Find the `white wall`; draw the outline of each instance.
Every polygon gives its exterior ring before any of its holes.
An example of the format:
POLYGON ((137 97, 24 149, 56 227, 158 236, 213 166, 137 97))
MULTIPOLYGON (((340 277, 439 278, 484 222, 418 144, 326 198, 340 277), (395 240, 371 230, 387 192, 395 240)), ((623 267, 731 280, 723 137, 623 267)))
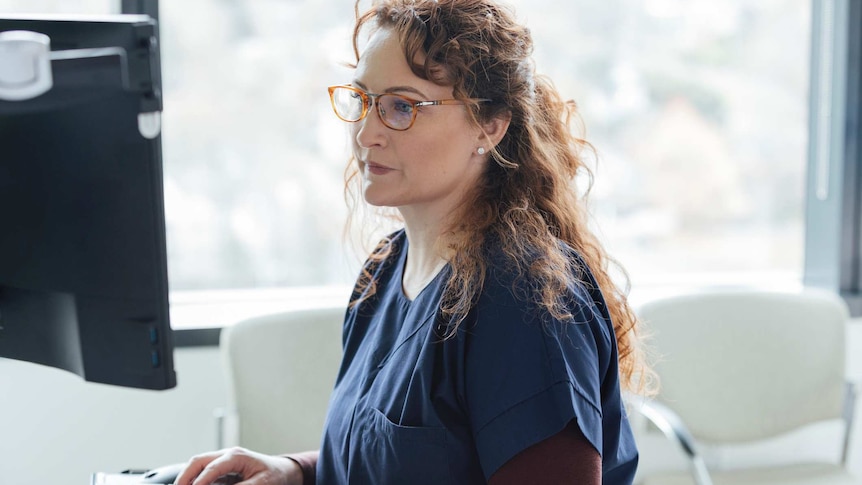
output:
MULTIPOLYGON (((0 485, 35 484, 88 484, 91 473, 97 471, 117 472, 126 468, 146 468, 185 460, 190 455, 212 449, 217 441, 212 411, 226 404, 225 383, 217 348, 181 348, 174 353, 179 385, 170 391, 139 391, 83 382, 73 374, 37 365, 0 359, 0 485)), ((642 470, 683 466, 679 453, 659 436, 639 436, 642 458, 642 470)), ((783 446, 782 453, 834 456, 836 446, 829 446, 834 429, 815 429, 799 439, 783 446)), ((852 380, 862 383, 862 321, 852 324, 848 344, 848 367, 852 380)), ((851 469, 862 477, 862 401, 857 406, 856 437, 851 454, 851 469)), ((771 451, 745 450, 737 454, 713 455, 712 459, 727 464, 740 463, 771 451)))
POLYGON ((74 374, 42 366, 0 358, 0 485, 29 484, 89 484, 90 474, 97 471, 118 472, 127 468, 146 468, 186 460, 190 455, 212 449, 216 441, 213 409, 225 403, 225 383, 216 348, 183 348, 174 352, 179 384, 175 389, 164 391, 134 390, 84 382, 74 374))

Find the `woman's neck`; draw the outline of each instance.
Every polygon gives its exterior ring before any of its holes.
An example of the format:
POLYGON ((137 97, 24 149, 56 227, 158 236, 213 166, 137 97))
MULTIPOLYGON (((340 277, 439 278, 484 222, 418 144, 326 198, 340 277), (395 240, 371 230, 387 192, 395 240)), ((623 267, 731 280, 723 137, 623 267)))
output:
POLYGON ((438 245, 438 240, 441 233, 441 224, 420 224, 415 221, 410 221, 405 218, 405 231, 409 245, 402 278, 402 288, 406 296, 412 300, 431 282, 447 262, 438 245))

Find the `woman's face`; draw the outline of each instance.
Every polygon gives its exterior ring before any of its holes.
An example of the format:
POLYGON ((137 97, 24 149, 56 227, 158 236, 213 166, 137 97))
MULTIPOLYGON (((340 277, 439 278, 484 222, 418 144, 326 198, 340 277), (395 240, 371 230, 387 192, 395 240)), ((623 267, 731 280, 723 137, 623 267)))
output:
MULTIPOLYGON (((385 126, 379 117, 376 104, 363 119, 350 125, 353 150, 362 177, 364 198, 370 205, 396 207, 406 216, 413 214, 423 217, 444 218, 460 202, 467 191, 477 183, 485 159, 476 153, 482 141, 481 132, 467 120, 467 107, 460 105, 419 106, 414 124, 407 131, 396 131, 385 126)), ((442 86, 416 76, 410 69, 396 34, 386 29, 381 29, 374 34, 359 61, 352 84, 369 93, 397 93, 420 101, 453 99, 453 88, 442 86)))

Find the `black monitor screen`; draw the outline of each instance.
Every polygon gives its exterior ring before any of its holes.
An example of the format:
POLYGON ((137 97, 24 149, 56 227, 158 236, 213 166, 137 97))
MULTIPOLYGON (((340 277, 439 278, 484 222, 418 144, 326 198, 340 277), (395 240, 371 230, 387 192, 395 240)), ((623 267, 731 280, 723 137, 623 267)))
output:
POLYGON ((166 389, 176 386, 169 316, 161 151, 157 123, 161 108, 155 21, 145 16, 114 16, 97 19, 11 18, 0 16, 0 89, 6 74, 9 84, 24 78, 7 68, 15 63, 29 65, 3 49, 3 34, 14 31, 35 32, 49 37, 53 86, 46 92, 30 99, 0 99, 0 356, 66 369, 94 382, 149 389, 166 389))

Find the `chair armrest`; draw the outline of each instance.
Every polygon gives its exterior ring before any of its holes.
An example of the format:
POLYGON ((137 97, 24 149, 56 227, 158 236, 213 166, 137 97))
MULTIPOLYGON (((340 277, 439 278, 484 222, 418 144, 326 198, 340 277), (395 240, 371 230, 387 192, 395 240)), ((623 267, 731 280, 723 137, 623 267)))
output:
POLYGON ((224 407, 217 407, 213 409, 213 416, 215 423, 215 436, 216 438, 215 449, 219 450, 238 444, 238 430, 239 418, 235 409, 224 407))
POLYGON ((692 475, 697 485, 712 485, 712 480, 705 465, 703 458, 697 450, 695 441, 682 420, 673 410, 661 403, 653 400, 644 400, 635 408, 653 424, 671 441, 675 442, 683 451, 688 458, 692 475))

